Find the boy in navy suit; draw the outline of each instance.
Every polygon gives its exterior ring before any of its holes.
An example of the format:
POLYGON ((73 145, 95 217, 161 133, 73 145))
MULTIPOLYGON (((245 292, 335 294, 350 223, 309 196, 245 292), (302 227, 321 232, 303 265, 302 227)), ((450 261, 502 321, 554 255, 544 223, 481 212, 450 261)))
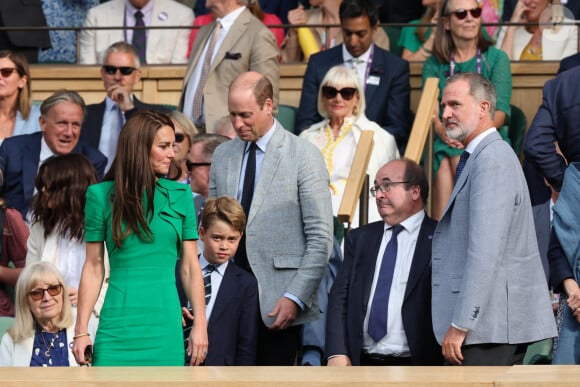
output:
MULTIPOLYGON (((208 338, 209 342, 208 353, 204 364, 208 366, 241 365, 255 365, 256 357, 259 310, 257 281, 254 276, 229 261, 236 253, 246 222, 244 210, 236 200, 226 196, 206 200, 198 235, 204 244, 204 252, 199 256, 206 292, 206 315, 208 323, 208 338)), ((180 280, 180 276, 176 276, 179 294, 185 319, 188 323, 184 330, 184 338, 188 337, 193 317, 187 307, 187 302, 180 280)), ((190 362, 186 353, 186 365, 190 362)))

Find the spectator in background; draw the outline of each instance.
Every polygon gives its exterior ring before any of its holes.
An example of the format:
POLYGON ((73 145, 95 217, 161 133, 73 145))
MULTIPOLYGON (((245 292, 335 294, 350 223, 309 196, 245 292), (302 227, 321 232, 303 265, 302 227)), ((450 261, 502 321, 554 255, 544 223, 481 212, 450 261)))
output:
POLYGON ((331 49, 315 54, 310 58, 304 77, 303 87, 296 119, 296 133, 300 132, 311 125, 323 121, 318 112, 316 102, 322 80, 331 67, 343 64, 356 70, 361 84, 365 86, 365 99, 370 102, 366 105, 365 114, 368 119, 376 123, 395 137, 400 153, 403 153, 410 132, 409 111, 410 113, 409 100, 410 91, 408 62, 378 47, 373 41, 374 32, 379 28, 376 8, 372 0, 343 0, 340 9, 341 24, 344 43, 331 49))
POLYGON ((573 20, 565 17, 562 6, 558 5, 552 5, 552 0, 540 0, 533 2, 526 0, 519 0, 510 19, 511 23, 528 22, 527 26, 502 26, 496 46, 506 52, 510 60, 560 60, 577 52, 578 29, 573 20), (561 25, 543 26, 538 23, 556 22, 571 23, 571 25, 561 25))
POLYGON ((105 51, 113 42, 124 41, 133 45, 142 64, 179 64, 187 62, 187 44, 189 33, 189 28, 153 29, 143 29, 144 27, 167 26, 179 26, 188 27, 192 25, 194 17, 191 9, 172 0, 111 0, 89 10, 80 37, 80 47, 79 64, 97 64, 103 60, 105 51), (117 29, 96 30, 91 27, 117 27, 117 29), (136 27, 136 29, 124 27, 136 27))
POLYGON ((422 3, 427 8, 421 19, 417 19, 410 22, 411 26, 403 27, 401 33, 398 44, 402 49, 402 58, 409 61, 417 61, 422 62, 431 56, 435 37, 436 26, 414 26, 414 24, 437 24, 440 0, 423 0, 422 3))
POLYGON ((231 139, 237 137, 237 134, 229 116, 223 116, 215 122, 214 127, 214 133, 227 137, 231 139))
MULTIPOLYGON (((279 25, 283 22, 274 14, 267 13, 263 12, 258 1, 259 0, 248 0, 246 5, 252 14, 266 25, 279 25)), ((199 27, 212 23, 215 18, 214 13, 209 13, 200 16, 196 16, 193 25, 199 27)), ((270 31, 274 34, 278 47, 280 47, 284 38, 285 33, 283 28, 273 28, 269 27, 270 31)), ((188 50, 187 56, 190 57, 191 50, 199 29, 193 28, 189 37, 188 50)))
POLYGON ((200 29, 193 46, 183 84, 183 89, 178 109, 190 117, 200 132, 211 132, 217 119, 227 114, 227 99, 229 86, 239 74, 248 71, 256 71, 268 77, 274 88, 274 103, 278 102, 279 86, 279 53, 273 34, 251 13, 252 3, 246 6, 247 0, 208 0, 207 4, 217 18, 214 22, 200 29))
MULTIPOLYGON (((66 284, 58 270, 54 265, 48 262, 39 262, 28 266, 22 271, 16 286, 16 313, 13 325, 2 338, 0 346, 0 366, 41 367, 66 366, 78 366, 71 351, 75 335, 73 330, 74 318, 71 308, 71 302, 65 289, 66 284)), ((89 333, 94 335, 94 330, 89 333)))
POLYGON ((36 104, 32 102, 31 89, 31 78, 28 63, 24 55, 6 50, 0 50, 0 75, 3 85, 2 90, 0 90, 0 129, 0 144, 8 137, 16 135, 27 134, 40 131, 40 127, 38 119, 40 115, 40 104, 36 104))
POLYGON ((301 4, 306 7, 310 5, 308 0, 260 0, 261 8, 266 12, 270 13, 275 14, 281 19, 284 24, 289 24, 288 15, 289 11, 296 8, 301 4))
MULTIPOLYGON (((339 7, 343 0, 310 0, 311 9, 305 10, 301 4, 298 8, 291 10, 288 14, 289 23, 295 26, 304 25, 314 25, 318 24, 335 25, 340 25, 339 7)), ((303 53, 308 49, 302 46, 303 42, 298 38, 298 28, 289 28, 281 52, 282 57, 281 62, 294 62, 307 61, 308 57, 303 53)), ((311 32, 316 42, 316 52, 340 45, 343 41, 343 36, 340 27, 325 28, 325 27, 306 28, 311 32)), ((389 51, 389 39, 385 32, 381 27, 373 31, 373 41, 379 47, 385 50, 389 51)))
MULTIPOLYGON (((87 158, 79 154, 69 154, 49 158, 41 165, 35 181, 36 192, 31 204, 32 219, 30 235, 27 244, 26 266, 30 265, 36 262, 47 261, 55 265, 63 277, 67 285, 66 290, 73 307, 73 314, 76 318, 76 307, 78 300, 78 292, 82 268, 86 255, 86 245, 84 239, 84 210, 86 202, 86 191, 88 186, 97 183, 96 171, 87 158)), ((105 262, 105 280, 97 303, 91 317, 91 330, 96 331, 99 315, 106 291, 108 280, 109 267, 107 258, 105 262)))
POLYGON ((187 184, 190 182, 190 178, 186 163, 187 161, 187 155, 193 143, 193 138, 198 134, 198 130, 188 117, 182 113, 177 111, 171 111, 168 115, 175 127, 175 143, 173 144, 175 155, 174 159, 180 167, 181 173, 178 181, 187 184))
MULTIPOLYGON (((25 265, 26 251, 27 253, 26 245, 29 234, 29 229, 22 218, 21 214, 16 210, 6 206, 4 201, 0 196, 0 230, 3 232, 0 236, 0 316, 14 316, 14 305, 7 288, 14 287, 22 270, 25 265)), ((0 172, 0 186, 3 179, 1 171, 0 172)))
MULTIPOLYGON (((425 61, 422 72, 423 86, 427 78, 434 77, 439 79, 440 99, 448 77, 455 74, 476 71, 492 81, 497 91, 497 108, 494 115, 494 127, 501 129, 510 113, 511 87, 511 71, 509 59, 504 52, 494 47, 491 42, 485 39, 481 27, 481 9, 476 0, 443 0, 436 30, 432 56, 425 61)), ((432 217, 438 220, 453 190, 456 166, 464 147, 460 142, 447 137, 443 123, 439 118, 439 109, 437 108, 433 117, 433 123, 436 136, 434 142, 434 177, 432 207, 432 217)), ((507 139, 507 129, 502 129, 500 133, 507 139)))
MULTIPOLYGON (((49 27, 82 27, 88 10, 100 4, 100 0, 51 0, 49 1, 42 1, 42 7, 49 27)), ((50 30, 50 38, 52 47, 40 50, 38 57, 38 63, 77 63, 78 58, 77 51, 78 32, 75 30, 50 30)))
MULTIPOLYGON (((331 68, 326 74, 321 83, 318 94, 318 106, 319 114, 325 119, 303 131, 300 136, 313 144, 321 151, 330 179, 330 190, 332 201, 333 215, 336 217, 346 188, 346 184, 352 165, 358 142, 363 131, 372 131, 374 144, 367 169, 368 176, 375 176, 379 168, 389 161, 398 158, 399 154, 395 138, 374 122, 370 121, 364 114, 365 106, 364 90, 357 75, 353 70, 341 65, 331 68)), ((381 219, 374 206, 368 205, 368 218, 371 222, 381 219)), ((352 227, 358 227, 359 216, 357 207, 352 223, 352 227)), ((371 200, 367 192, 367 200, 371 200)))
POLYGON ((0 194, 9 205, 17 209, 22 215, 25 220, 34 191, 34 182, 39 166, 51 156, 72 153, 79 153, 85 155, 91 162, 96 169, 98 178, 102 178, 107 161, 106 157, 99 151, 79 141, 81 129, 86 110, 84 100, 75 91, 59 90, 42 102, 39 121, 42 131, 30 134, 12 137, 5 140, 0 147, 0 169, 3 173, 4 181, 0 190, 0 194))
MULTIPOLYGON (((51 48, 51 40, 48 30, 38 30, 34 31, 22 30, 7 30, 5 31, 0 31, 0 49, 10 50, 21 54, 27 59, 28 63, 36 63, 38 60, 39 49, 51 48)), ((31 26, 44 27, 48 26, 42 7, 41 1, 3 0, 0 3, 0 27, 14 27, 18 28, 31 26)))
POLYGON ((107 97, 100 103, 87 105, 87 117, 84 121, 81 133, 81 140, 94 148, 98 148, 108 159, 106 170, 108 170, 114 158, 119 134, 125 122, 136 112, 140 110, 155 110, 167 113, 168 109, 162 106, 147 104, 139 100, 133 93, 133 88, 141 79, 140 61, 134 49, 130 44, 121 41, 111 45, 105 52, 103 63, 100 71, 107 97))

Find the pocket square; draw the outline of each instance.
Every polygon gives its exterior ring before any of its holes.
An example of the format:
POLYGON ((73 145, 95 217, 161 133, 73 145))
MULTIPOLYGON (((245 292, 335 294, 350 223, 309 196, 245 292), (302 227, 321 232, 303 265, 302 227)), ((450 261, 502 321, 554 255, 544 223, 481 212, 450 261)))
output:
POLYGON ((229 59, 236 60, 240 59, 242 55, 240 54, 242 53, 234 53, 226 52, 225 57, 225 59, 229 59))

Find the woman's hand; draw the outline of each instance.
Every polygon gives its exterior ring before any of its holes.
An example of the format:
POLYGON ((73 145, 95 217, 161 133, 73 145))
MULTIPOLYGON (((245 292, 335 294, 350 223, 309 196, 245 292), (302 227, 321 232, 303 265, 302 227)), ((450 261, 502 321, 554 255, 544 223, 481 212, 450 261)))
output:
POLYGON ((208 342, 207 331, 205 326, 201 326, 195 323, 190 333, 189 339, 188 350, 187 348, 188 355, 191 355, 191 360, 190 365, 196 366, 200 365, 205 361, 207 354, 208 346, 208 342))
POLYGON ((86 365, 90 364, 88 360, 93 360, 91 359, 85 359, 85 351, 88 345, 92 345, 92 340, 91 342, 90 336, 86 335, 87 336, 80 336, 73 340, 73 346, 72 351, 76 361, 80 365, 86 365))
MULTIPOLYGON (((303 6, 300 4, 298 8, 289 11, 288 14, 288 20, 290 24, 295 25, 305 24, 307 20, 307 16, 306 11, 305 11, 303 6)), ((288 31, 292 31, 295 29, 291 29, 288 31)))
POLYGON ((73 287, 68 287, 67 290, 69 297, 71 303, 73 307, 77 307, 76 306, 78 303, 78 289, 77 289, 73 287))
MULTIPOLYGON (((519 0, 516 5, 513 12, 511 17, 510 20, 511 23, 517 23, 521 22, 526 19, 525 18, 524 13, 525 12, 531 9, 527 6, 526 6, 523 0, 519 0)), ((515 27, 518 28, 520 27, 515 27)))
POLYGON ((568 296, 567 300, 567 304, 576 320, 580 323, 580 288, 577 282, 573 278, 569 278, 564 281, 564 287, 568 296))

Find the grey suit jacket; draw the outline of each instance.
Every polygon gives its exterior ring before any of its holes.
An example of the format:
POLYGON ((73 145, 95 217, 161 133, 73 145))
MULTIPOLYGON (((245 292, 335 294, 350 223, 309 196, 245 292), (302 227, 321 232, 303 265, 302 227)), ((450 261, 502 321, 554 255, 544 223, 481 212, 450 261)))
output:
MULTIPOLYGON (((305 140, 297 138, 276 122, 275 130, 268 144, 257 180, 246 228, 246 241, 248 261, 258 282, 261 317, 266 325, 270 326, 274 320, 267 315, 286 291, 299 298, 305 305, 305 309, 299 313, 293 324, 298 325, 318 318, 320 313, 316 296, 317 289, 326 267, 331 252, 333 223, 328 173, 319 150, 305 140)), ((236 138, 219 146, 214 153, 210 172, 209 197, 225 195, 237 197, 242 160, 246 143, 236 138)))
MULTIPOLYGON (((248 71, 256 71, 267 77, 273 85, 274 93, 274 104, 278 105, 279 85, 279 64, 278 60, 279 52, 274 36, 269 29, 246 9, 239 16, 232 25, 214 58, 203 90, 205 113, 206 130, 211 133, 216 121, 224 115, 228 115, 227 100, 229 87, 239 74, 248 71)), ((199 59, 211 32, 215 26, 215 21, 199 30, 193 45, 184 79, 183 90, 179 105, 179 110, 183 111, 185 91, 196 66, 204 65, 199 59)))
POLYGON ((440 344, 451 323, 469 330, 464 344, 497 343, 528 343, 556 336, 556 328, 535 234, 530 199, 520 163, 513 151, 496 131, 484 138, 471 155, 454 189, 433 237, 432 256, 432 309, 434 332, 440 344))

